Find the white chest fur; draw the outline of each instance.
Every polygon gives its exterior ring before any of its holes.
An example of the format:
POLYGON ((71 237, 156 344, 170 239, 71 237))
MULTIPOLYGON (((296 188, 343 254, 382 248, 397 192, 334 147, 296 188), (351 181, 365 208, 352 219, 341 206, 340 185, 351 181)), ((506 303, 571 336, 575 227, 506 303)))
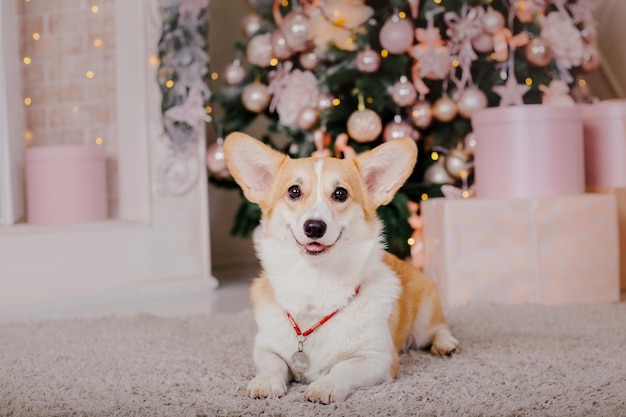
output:
MULTIPOLYGON (((336 306, 340 309, 335 315, 309 335, 301 346, 308 359, 308 366, 304 373, 294 373, 295 378, 304 382, 311 382, 328 373, 335 364, 349 358, 366 354, 372 356, 372 361, 382 361, 391 366, 394 347, 389 330, 389 318, 400 291, 400 283, 394 273, 381 262, 368 270, 362 278, 359 294, 344 301, 344 305, 336 306)), ((298 351, 299 339, 281 303, 281 297, 277 297, 277 302, 257 309, 257 322, 259 330, 255 342, 255 349, 269 350, 281 357, 293 370, 292 359, 294 352, 298 351)), ((323 301, 317 291, 307 303, 309 307, 290 312, 302 331, 315 324, 326 315, 332 312, 332 303, 314 301, 323 301), (316 308, 318 304, 329 305, 331 309, 322 312, 321 308, 316 308)), ((299 298, 302 303, 306 298, 303 293, 299 298)), ((335 298, 330 291, 329 298, 335 298)))

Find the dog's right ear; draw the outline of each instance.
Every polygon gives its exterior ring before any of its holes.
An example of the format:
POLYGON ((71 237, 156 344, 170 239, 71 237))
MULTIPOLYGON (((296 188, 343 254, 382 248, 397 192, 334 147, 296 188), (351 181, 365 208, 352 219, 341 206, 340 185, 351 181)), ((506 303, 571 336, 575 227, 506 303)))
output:
POLYGON ((224 148, 227 167, 235 180, 240 186, 246 198, 252 202, 262 205, 263 200, 267 198, 277 172, 281 164, 287 156, 272 149, 258 140, 246 134, 239 132, 233 132, 225 139, 224 148))

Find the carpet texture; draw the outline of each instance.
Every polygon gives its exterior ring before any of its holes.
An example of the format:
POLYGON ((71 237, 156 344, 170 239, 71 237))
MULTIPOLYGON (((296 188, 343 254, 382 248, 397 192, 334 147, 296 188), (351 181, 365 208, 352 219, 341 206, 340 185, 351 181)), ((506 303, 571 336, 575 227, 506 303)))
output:
POLYGON ((0 416, 422 416, 626 416, 626 303, 613 304, 553 307, 476 305, 452 310, 447 314, 454 333, 461 342, 459 352, 448 358, 437 358, 419 350, 402 355, 398 380, 355 392, 343 403, 323 405, 309 403, 303 399, 304 385, 294 384, 282 399, 252 400, 245 397, 245 386, 254 373, 251 351, 255 328, 251 312, 229 315, 165 318, 143 315, 133 317, 37 321, 0 324, 0 416))

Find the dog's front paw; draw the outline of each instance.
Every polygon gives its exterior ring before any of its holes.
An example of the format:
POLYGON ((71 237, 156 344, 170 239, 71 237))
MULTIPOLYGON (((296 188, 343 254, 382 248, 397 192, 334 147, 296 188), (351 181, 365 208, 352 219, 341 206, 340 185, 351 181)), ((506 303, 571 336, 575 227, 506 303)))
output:
POLYGON ((451 334, 449 330, 445 329, 441 329, 436 332, 433 338, 431 349, 431 353, 435 355, 442 356, 448 355, 452 353, 457 347, 459 345, 459 341, 451 334))
POLYGON ((329 404, 333 402, 343 401, 347 397, 348 393, 343 390, 337 385, 328 381, 319 380, 312 383, 305 391, 304 395, 306 400, 313 402, 325 404, 329 404))
POLYGON ((256 398, 279 397, 283 396, 287 391, 287 387, 283 378, 279 376, 257 376, 250 381, 247 386, 246 393, 250 398, 256 398))

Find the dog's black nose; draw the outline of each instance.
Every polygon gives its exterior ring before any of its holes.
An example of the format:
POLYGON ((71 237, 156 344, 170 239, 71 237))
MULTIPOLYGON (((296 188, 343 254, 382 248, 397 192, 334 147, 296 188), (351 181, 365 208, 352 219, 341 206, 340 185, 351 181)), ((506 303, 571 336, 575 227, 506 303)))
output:
POLYGON ((314 239, 321 238, 325 233, 327 227, 326 223, 321 220, 307 220, 304 224, 304 232, 307 237, 314 239))

